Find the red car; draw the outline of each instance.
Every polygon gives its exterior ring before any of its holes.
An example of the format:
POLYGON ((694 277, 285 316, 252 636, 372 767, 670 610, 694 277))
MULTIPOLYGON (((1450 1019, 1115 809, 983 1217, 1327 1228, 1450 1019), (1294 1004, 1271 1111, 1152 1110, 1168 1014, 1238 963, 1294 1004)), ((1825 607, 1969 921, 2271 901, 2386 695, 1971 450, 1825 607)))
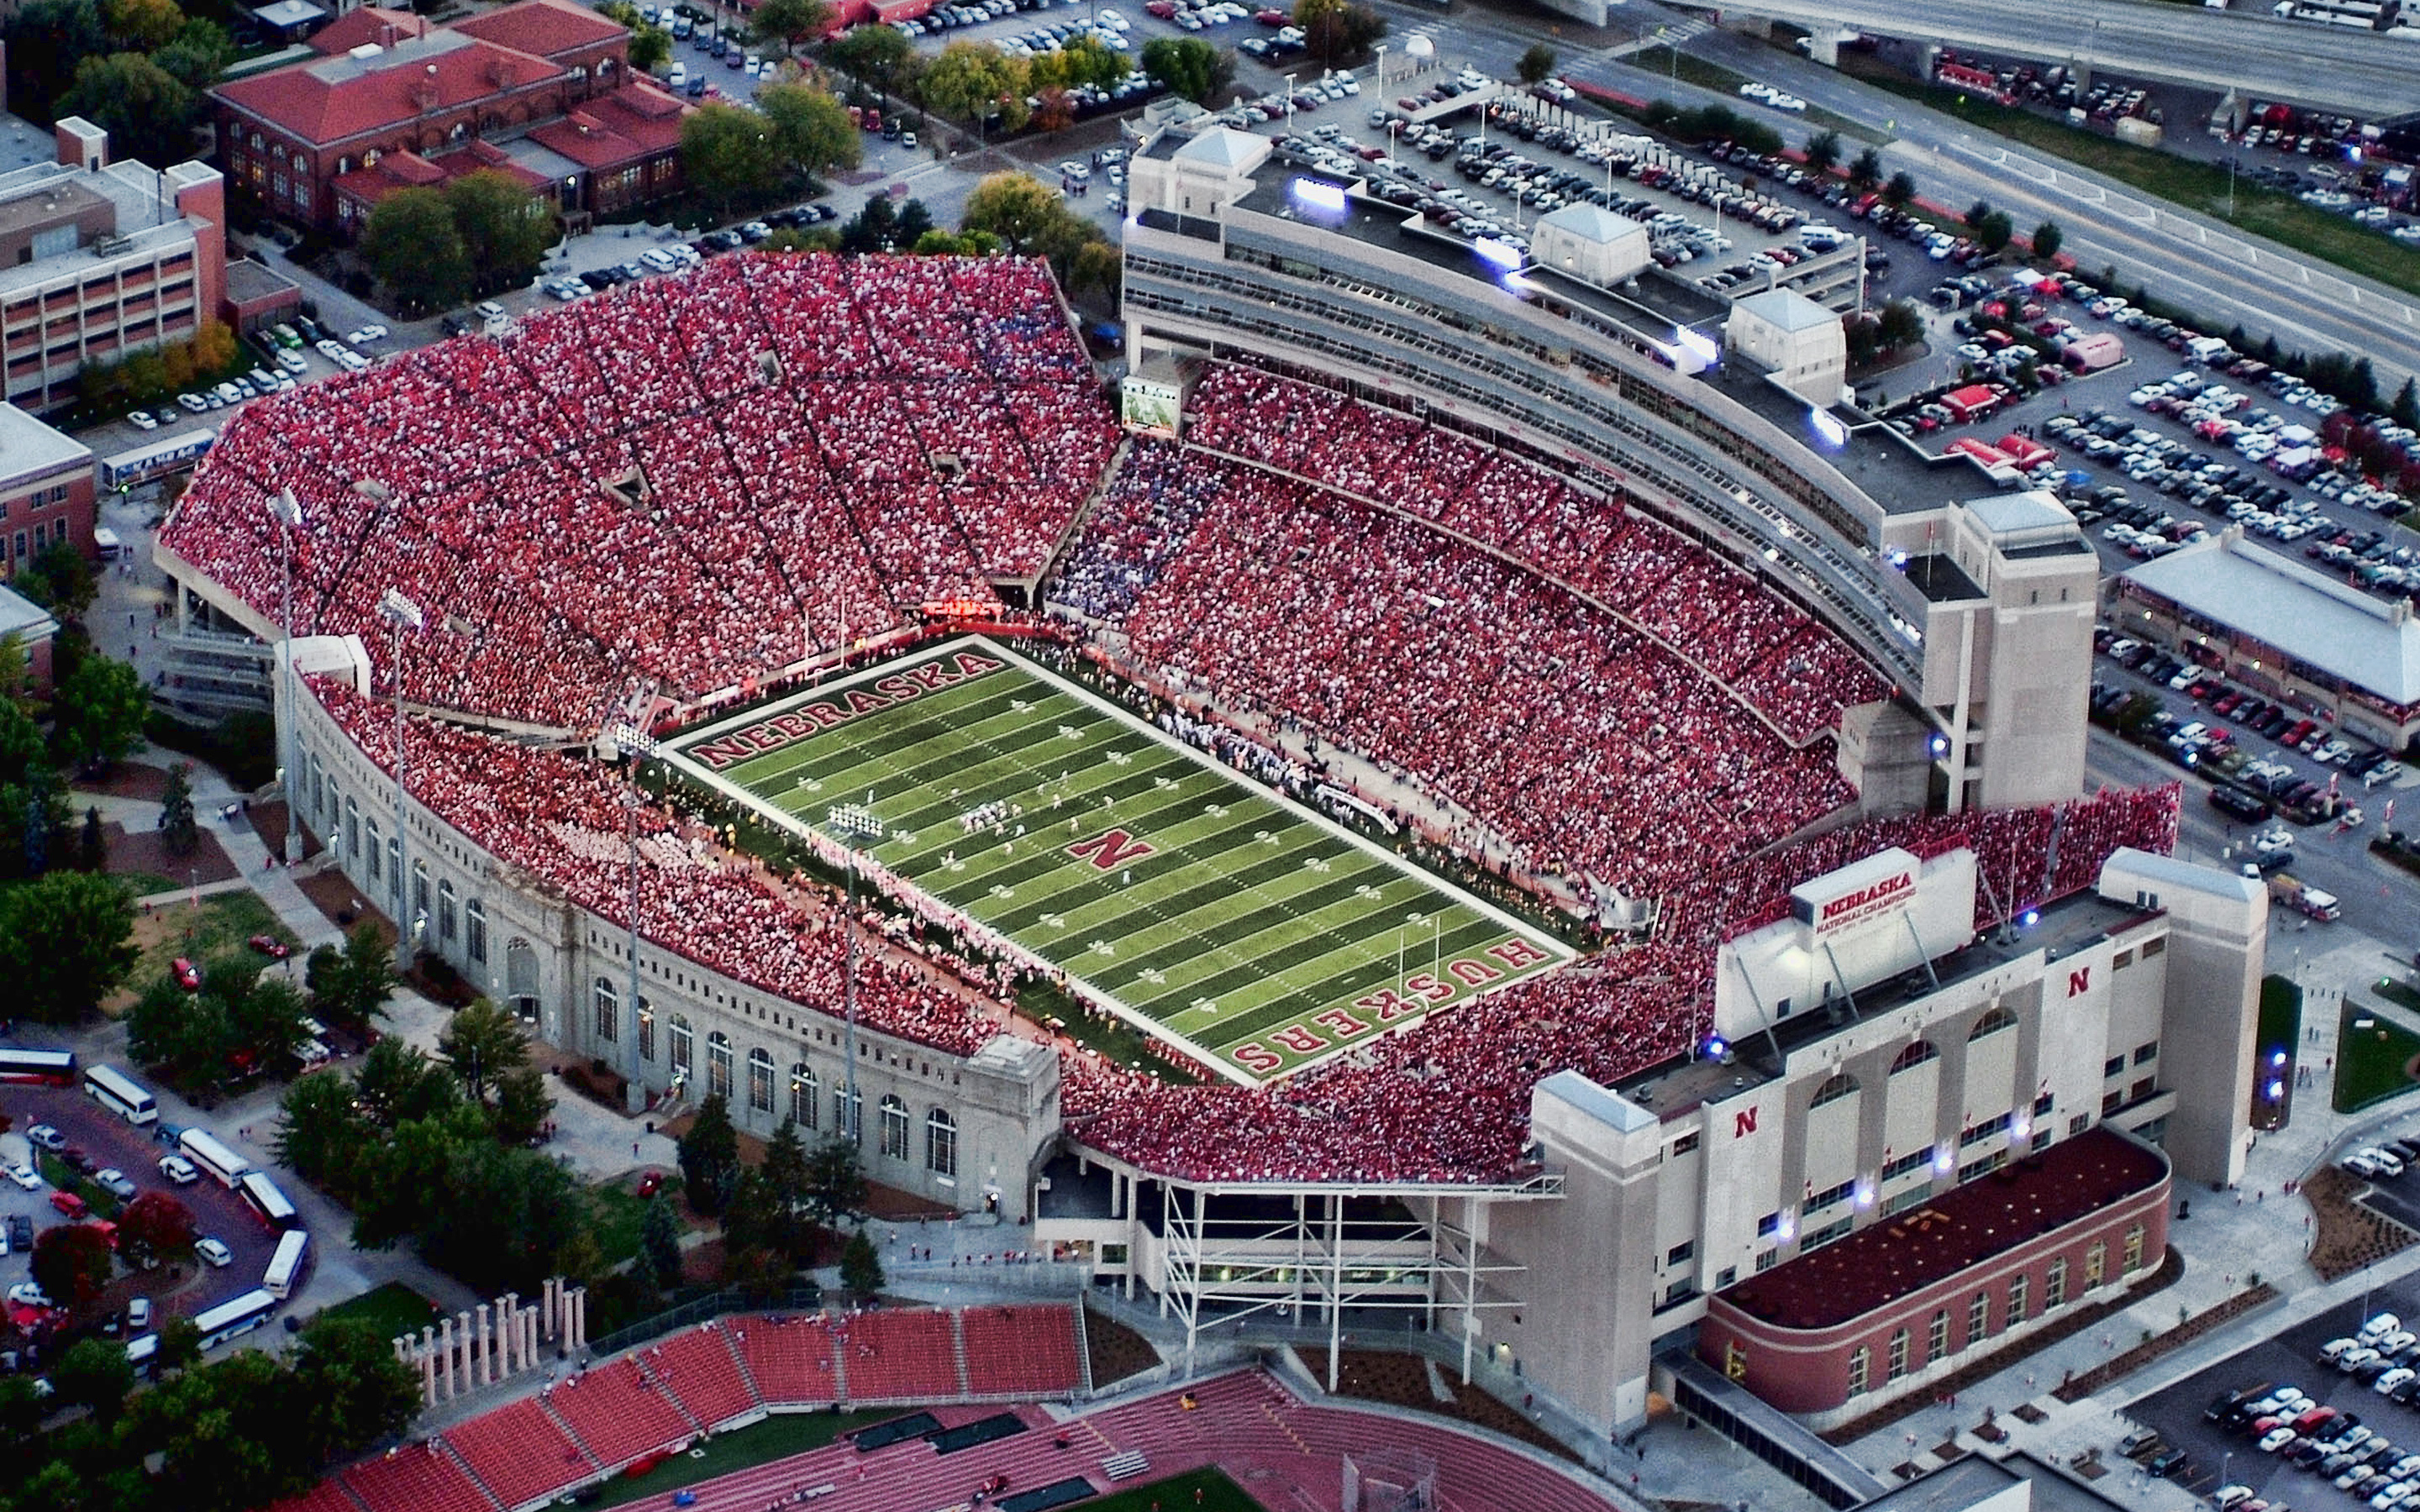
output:
POLYGON ((50 1205, 56 1211, 71 1220, 80 1220, 88 1214, 88 1206, 82 1197, 72 1193, 54 1190, 49 1198, 50 1205))
POLYGON ((272 959, 282 960, 287 958, 290 950, 285 943, 269 934, 256 934, 247 940, 250 948, 272 959))
POLYGON ((1253 19, 1260 25, 1272 28, 1281 28, 1293 23, 1290 11, 1271 8, 1255 12, 1253 19))
POLYGON ((194 963, 187 958, 179 957, 173 959, 169 970, 179 986, 188 991, 198 991, 201 984, 199 973, 194 963))

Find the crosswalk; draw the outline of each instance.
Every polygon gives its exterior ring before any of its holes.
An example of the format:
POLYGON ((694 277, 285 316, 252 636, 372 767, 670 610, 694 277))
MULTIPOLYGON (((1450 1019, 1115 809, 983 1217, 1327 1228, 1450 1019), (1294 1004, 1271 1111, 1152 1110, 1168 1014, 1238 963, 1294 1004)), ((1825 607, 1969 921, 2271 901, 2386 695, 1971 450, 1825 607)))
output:
POLYGON ((1712 23, 1695 19, 1683 19, 1657 26, 1655 30, 1632 40, 1621 43, 1605 50, 1604 56, 1621 58, 1664 46, 1682 47, 1694 39, 1714 29, 1712 23))

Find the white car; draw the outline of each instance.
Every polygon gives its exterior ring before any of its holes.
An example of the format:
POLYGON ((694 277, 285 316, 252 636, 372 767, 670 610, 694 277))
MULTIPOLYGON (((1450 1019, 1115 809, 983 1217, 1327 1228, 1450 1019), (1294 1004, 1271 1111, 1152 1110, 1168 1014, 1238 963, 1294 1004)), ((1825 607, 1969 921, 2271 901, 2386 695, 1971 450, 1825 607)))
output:
POLYGON ((2299 1436, 2291 1427, 2280 1427, 2272 1430, 2258 1442, 2258 1447, 2263 1453, 2276 1454, 2292 1443, 2299 1436))
POLYGON ((31 1307, 47 1308, 55 1305, 38 1284, 28 1281, 12 1286, 7 1293, 8 1301, 13 1304, 31 1307))
POLYGON ((190 1185, 198 1180, 198 1171, 190 1162, 178 1155, 169 1155, 158 1162, 158 1168, 163 1176, 177 1185, 190 1185))
POLYGON ((557 301, 567 302, 578 300, 589 292, 588 285, 576 279, 566 278, 546 285, 546 291, 557 301))
POLYGON ((2335 1363, 2338 1369, 2347 1374, 2351 1374, 2365 1365, 2381 1358, 2380 1352, 2373 1349, 2364 1347, 2350 1351, 2339 1357, 2335 1363))
POLYGON ((128 420, 139 429, 147 431, 155 430, 158 426, 158 422, 147 411, 137 409, 132 411, 127 416, 128 420))
POLYGON ((195 1255, 214 1268, 224 1268, 232 1263, 232 1253, 225 1243, 214 1237, 205 1236, 196 1241, 194 1247, 195 1255))
POLYGON ((484 301, 473 307, 473 313, 487 320, 502 319, 506 313, 501 305, 494 301, 484 301))
POLYGON ((24 1191, 33 1192, 40 1190, 43 1185, 42 1179, 30 1165, 17 1165, 7 1168, 6 1174, 9 1180, 24 1191))
POLYGON ((2372 1382, 2372 1389, 2381 1396, 2392 1392, 2408 1381, 2420 1378, 2420 1373, 2407 1367, 2397 1367, 2384 1372, 2372 1382))
POLYGON ((1092 176, 1092 169, 1085 163, 1070 161, 1061 162, 1058 166, 1061 176, 1073 182, 1081 183, 1089 181, 1092 176))
POLYGON ((307 361, 300 352, 280 348, 275 359, 277 364, 286 374, 300 375, 307 370, 307 361))
POLYGON ((659 272, 670 272, 679 266, 676 260, 666 251, 660 248, 652 248, 641 254, 640 260, 647 267, 659 272))
POLYGON ((356 347, 386 338, 390 333, 389 329, 381 323, 371 322, 347 334, 346 341, 356 347))

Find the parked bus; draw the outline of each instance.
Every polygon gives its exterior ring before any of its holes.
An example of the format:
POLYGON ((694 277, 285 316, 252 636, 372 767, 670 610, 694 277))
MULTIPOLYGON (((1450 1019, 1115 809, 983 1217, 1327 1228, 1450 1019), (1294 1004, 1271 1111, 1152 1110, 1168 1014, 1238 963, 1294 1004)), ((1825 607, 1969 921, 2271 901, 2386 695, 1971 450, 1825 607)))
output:
POLYGON ((84 1072, 84 1088, 86 1095, 132 1123, 141 1125, 156 1122, 158 1118, 157 1105, 151 1094, 121 1072, 107 1065, 95 1065, 84 1072))
POLYGON ((50 1051, 0 1047, 0 1082, 67 1087, 74 1084, 76 1069, 74 1053, 66 1051, 50 1051))
POLYGON ((281 1239, 263 1278, 262 1288, 279 1300, 289 1299, 298 1282, 308 1246, 308 1233, 302 1229, 294 1228, 287 1231, 281 1239))
POLYGON ((194 1320, 199 1333, 199 1348, 209 1350, 266 1324, 279 1302, 266 1290, 254 1289, 197 1315, 194 1320))
POLYGON ((147 1379, 156 1364, 159 1345, 158 1335, 147 1333, 127 1341, 125 1347, 128 1363, 136 1377, 147 1379))
POLYGON ((178 1143, 181 1152, 199 1168, 216 1179, 221 1185, 231 1190, 237 1187, 242 1177, 253 1169, 251 1163, 203 1130, 189 1128, 180 1133, 178 1143))
POLYGON ((157 477, 191 468, 214 444, 215 433, 206 428, 162 436, 129 450, 100 459, 101 483, 104 488, 120 491, 157 477))
POLYGON ((271 1230, 285 1230, 298 1227, 300 1222, 296 1210, 271 1180, 264 1173, 255 1170, 244 1174, 239 1180, 239 1191, 244 1201, 271 1230))

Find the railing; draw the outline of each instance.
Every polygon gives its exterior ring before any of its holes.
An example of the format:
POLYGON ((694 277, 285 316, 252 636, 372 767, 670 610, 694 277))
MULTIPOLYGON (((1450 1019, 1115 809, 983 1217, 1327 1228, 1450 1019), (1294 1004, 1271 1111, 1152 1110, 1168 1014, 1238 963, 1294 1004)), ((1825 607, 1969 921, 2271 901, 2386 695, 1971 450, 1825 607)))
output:
POLYGON ((612 1356, 690 1325, 721 1316, 742 1312, 793 1313, 816 1311, 823 1304, 820 1288, 812 1286, 768 1293, 755 1293, 729 1287, 697 1297, 590 1340, 587 1352, 593 1357, 612 1356))

